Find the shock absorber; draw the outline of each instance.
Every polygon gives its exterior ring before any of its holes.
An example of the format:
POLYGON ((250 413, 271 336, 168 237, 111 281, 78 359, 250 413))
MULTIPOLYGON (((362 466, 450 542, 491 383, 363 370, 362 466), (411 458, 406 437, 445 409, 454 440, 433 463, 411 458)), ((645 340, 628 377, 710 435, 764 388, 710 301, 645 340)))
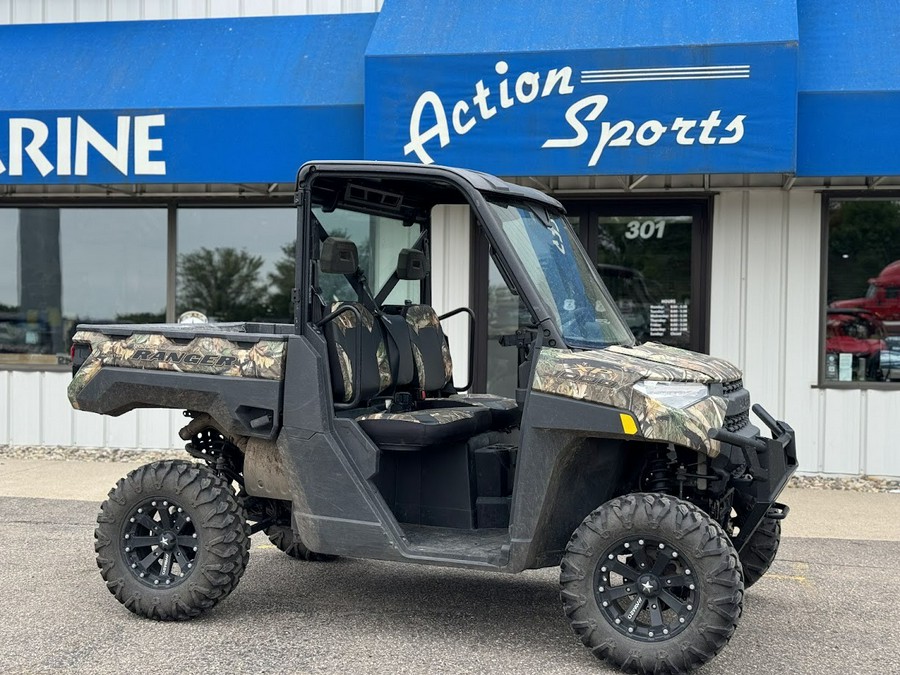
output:
POLYGON ((676 490, 676 473, 677 455, 673 449, 665 450, 661 449, 648 456, 641 481, 643 491, 674 494, 676 490))

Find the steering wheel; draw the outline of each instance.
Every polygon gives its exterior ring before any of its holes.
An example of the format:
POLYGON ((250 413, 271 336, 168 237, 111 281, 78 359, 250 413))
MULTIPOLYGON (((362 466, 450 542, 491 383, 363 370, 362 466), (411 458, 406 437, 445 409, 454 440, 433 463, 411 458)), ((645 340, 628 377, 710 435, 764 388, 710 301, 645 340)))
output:
POLYGON ((576 336, 579 338, 589 340, 602 340, 603 336, 595 313, 592 308, 582 305, 572 310, 566 311, 561 316, 561 323, 562 331, 564 336, 576 336))

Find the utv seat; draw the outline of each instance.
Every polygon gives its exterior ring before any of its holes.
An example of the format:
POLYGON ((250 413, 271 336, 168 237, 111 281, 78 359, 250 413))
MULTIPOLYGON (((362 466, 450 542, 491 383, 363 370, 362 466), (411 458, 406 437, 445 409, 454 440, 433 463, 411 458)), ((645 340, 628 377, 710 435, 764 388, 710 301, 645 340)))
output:
MULTIPOLYGON (((338 302, 331 306, 332 319, 324 324, 323 330, 327 345, 334 401, 339 406, 349 406, 356 400, 360 404, 348 411, 381 449, 414 449, 466 440, 487 430, 491 425, 491 417, 487 409, 458 402, 435 409, 392 412, 371 403, 381 400, 386 406, 388 400, 387 393, 396 389, 395 378, 400 378, 404 369, 389 361, 387 342, 396 342, 396 334, 384 336, 390 329, 359 302, 338 302)), ((322 271, 348 274, 351 267, 354 272, 358 264, 356 246, 347 239, 329 238, 322 243, 322 271)), ((414 376, 410 367, 407 381, 414 376)))
MULTIPOLYGON (((330 362, 337 365, 331 369, 332 383, 335 400, 346 403, 353 399, 354 370, 359 368, 358 385, 364 406, 392 387, 392 369, 387 357, 386 344, 381 325, 365 307, 358 303, 336 303, 331 311, 349 308, 327 325, 326 334, 330 362), (355 353, 357 332, 360 340, 359 364, 350 355, 355 353), (356 314, 349 310, 350 305, 360 313, 362 328, 357 325, 356 314)), ((452 405, 404 412, 389 412, 382 406, 364 407, 356 420, 373 441, 384 449, 413 449, 463 440, 487 430, 491 425, 491 414, 486 408, 456 403, 452 405)))
POLYGON ((426 409, 440 405, 468 405, 488 410, 491 418, 490 428, 497 430, 517 427, 521 418, 521 412, 515 400, 491 394, 456 394, 452 386, 453 365, 447 340, 440 324, 440 320, 435 310, 427 304, 406 305, 402 311, 410 330, 410 337, 415 367, 412 385, 423 397, 418 406, 426 409))
POLYGON ((358 417, 357 421, 375 443, 384 449, 399 450, 415 449, 466 440, 488 430, 491 424, 491 416, 487 409, 469 406, 450 407, 408 411, 399 413, 383 412, 368 413, 358 417))
POLYGON ((448 400, 458 403, 462 403, 472 406, 485 408, 490 412, 492 423, 492 429, 510 429, 518 427, 521 419, 521 410, 514 399, 491 394, 455 394, 450 396, 448 400))
MULTIPOLYGON (((398 387, 409 384, 419 409, 427 409, 447 405, 463 405, 484 408, 491 412, 491 430, 503 430, 517 427, 521 418, 521 412, 515 400, 490 394, 457 395, 452 382, 453 366, 448 343, 440 324, 440 318, 431 306, 423 304, 409 304, 391 308, 405 319, 409 332, 408 336, 413 358, 414 367, 410 381, 398 382, 398 387)), ((428 261, 423 251, 407 247, 399 253, 395 279, 418 281, 424 279, 428 272, 428 261)), ((401 357, 406 350, 400 347, 401 357)))

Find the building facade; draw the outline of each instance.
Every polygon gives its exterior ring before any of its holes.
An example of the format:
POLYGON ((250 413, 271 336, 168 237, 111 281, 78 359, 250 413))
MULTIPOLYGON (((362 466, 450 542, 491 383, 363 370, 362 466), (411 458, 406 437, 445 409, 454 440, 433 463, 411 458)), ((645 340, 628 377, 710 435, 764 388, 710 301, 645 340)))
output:
MULTIPOLYGON (((292 282, 293 174, 304 160, 334 158, 384 159, 467 166, 544 190, 559 198, 636 336, 724 356, 741 367, 754 398, 797 428, 801 471, 900 476, 900 454, 894 452, 892 413, 900 402, 900 262, 900 174, 900 69, 891 47, 900 35, 900 22, 890 4, 779 0, 754 4, 702 1, 553 4, 408 0, 320 2, 57 2, 0 4, 0 67, 4 103, 0 107, 0 444, 159 448, 174 446, 182 418, 168 411, 137 411, 115 419, 76 413, 66 401, 68 339, 76 322, 172 320, 184 309, 202 309, 222 320, 251 315, 286 319, 292 282), (210 291, 226 287, 228 303, 210 291)), ((519 324, 519 310, 464 209, 450 207, 434 214, 432 239, 444 253, 434 264, 431 302, 441 311, 469 304, 477 313, 476 388, 508 393, 516 366, 494 345, 519 324)), ((363 222, 349 226, 366 244, 373 275, 387 265, 363 222)), ((466 343, 450 334, 455 353, 466 343)))

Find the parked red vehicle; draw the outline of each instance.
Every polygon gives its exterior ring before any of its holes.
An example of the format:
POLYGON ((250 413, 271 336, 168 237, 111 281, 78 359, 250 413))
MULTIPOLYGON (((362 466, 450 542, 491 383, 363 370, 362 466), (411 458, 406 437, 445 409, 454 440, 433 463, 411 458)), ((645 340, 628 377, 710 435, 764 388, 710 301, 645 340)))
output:
POLYGON ((853 372, 865 372, 865 380, 882 379, 879 375, 881 352, 887 350, 886 333, 883 322, 872 312, 855 308, 839 309, 832 308, 827 310, 826 337, 826 353, 849 353, 853 355, 853 372))
POLYGON ((900 334, 900 260, 891 263, 885 267, 877 277, 869 280, 869 287, 866 293, 865 297, 832 302, 830 307, 836 309, 846 309, 855 308, 869 311, 883 322, 889 334, 900 334))

